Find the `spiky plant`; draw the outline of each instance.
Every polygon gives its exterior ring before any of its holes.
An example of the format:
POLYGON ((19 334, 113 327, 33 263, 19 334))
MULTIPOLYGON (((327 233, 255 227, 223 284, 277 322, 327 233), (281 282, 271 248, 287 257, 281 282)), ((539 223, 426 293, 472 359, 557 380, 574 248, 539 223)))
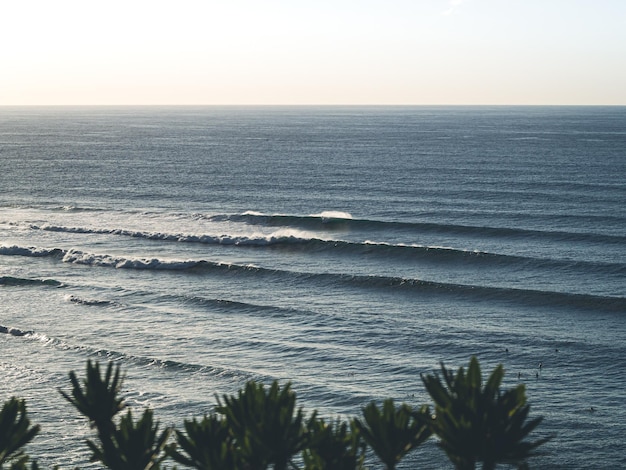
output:
POLYGON ((394 469, 399 461, 409 452, 423 443, 432 433, 430 428, 423 419, 417 418, 416 414, 420 415, 427 412, 425 407, 416 412, 408 404, 402 404, 396 407, 392 399, 386 399, 380 409, 373 401, 363 409, 363 420, 355 419, 357 427, 365 440, 388 470, 394 469))
MULTIPOLYGON (((0 470, 5 463, 10 465, 10 469, 26 469, 29 456, 24 452, 23 447, 27 444, 39 433, 40 429, 39 425, 30 426, 30 421, 27 415, 26 405, 24 400, 13 397, 5 402, 0 410, 0 470)), ((33 469, 37 468, 36 463, 33 463, 33 469)))
POLYGON ((366 446, 354 421, 346 422, 339 419, 327 423, 322 418, 318 419, 315 412, 307 425, 310 436, 307 448, 303 450, 303 459, 306 469, 322 469, 353 470, 363 468, 366 446))
POLYGON ((146 409, 138 421, 134 423, 131 410, 116 423, 113 418, 126 406, 119 396, 122 380, 119 363, 113 372, 113 362, 109 363, 103 378, 100 372, 99 364, 88 361, 86 375, 81 384, 74 372, 70 372, 70 379, 73 387, 70 394, 60 391, 63 397, 67 400, 82 414, 88 418, 91 424, 97 430, 98 442, 87 440, 87 444, 92 452, 91 461, 99 461, 112 470, 140 470, 159 469, 161 461, 167 457, 165 450, 171 430, 167 429, 158 434, 159 424, 154 422, 152 410, 146 409))
POLYGON ((302 407, 296 411, 296 396, 289 383, 281 389, 275 380, 269 388, 250 380, 243 390, 239 391, 237 396, 223 396, 223 402, 217 397, 218 404, 216 411, 224 415, 233 434, 238 452, 247 467, 254 469, 264 469, 271 464, 275 470, 286 469, 293 456, 299 453, 307 445, 307 434, 303 422, 304 417, 302 407))
POLYGON ((73 370, 69 374, 72 387, 71 395, 61 390, 61 395, 75 407, 78 411, 89 419, 91 425, 99 430, 113 427, 113 417, 126 406, 119 396, 123 380, 119 364, 114 369, 114 363, 109 361, 105 374, 102 378, 99 363, 88 360, 86 368, 86 378, 82 380, 82 386, 73 370))
POLYGON ((495 468, 497 463, 505 463, 523 465, 527 458, 533 455, 535 449, 550 439, 549 437, 530 442, 525 440, 528 436, 542 421, 540 417, 527 421, 530 406, 526 404, 525 388, 523 384, 502 393, 500 387, 504 372, 502 365, 497 366, 483 387, 481 372, 477 358, 472 356, 467 372, 462 367, 455 373, 441 364, 443 382, 438 374, 422 375, 423 382, 435 405, 435 416, 431 424, 433 431, 440 439, 439 444, 457 469, 474 469, 477 462, 482 462, 482 469, 489 470, 495 468))
POLYGON ((173 446, 169 447, 168 452, 175 461, 186 466, 202 470, 230 470, 236 468, 233 437, 225 420, 214 414, 210 414, 199 421, 195 419, 184 421, 185 433, 176 430, 176 441, 182 452, 173 446))

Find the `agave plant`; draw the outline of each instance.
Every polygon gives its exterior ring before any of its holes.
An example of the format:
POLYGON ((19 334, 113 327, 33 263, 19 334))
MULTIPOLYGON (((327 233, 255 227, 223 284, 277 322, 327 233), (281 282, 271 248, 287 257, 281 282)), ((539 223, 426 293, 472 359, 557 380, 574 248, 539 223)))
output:
POLYGON ((429 375, 422 375, 423 382, 435 404, 435 416, 431 424, 433 431, 440 439, 439 444, 457 469, 474 469, 477 462, 482 462, 484 470, 494 469, 497 463, 524 465, 527 458, 533 455, 536 448, 550 439, 550 437, 531 442, 523 440, 543 421, 541 417, 526 422, 530 407, 526 402, 525 389, 523 384, 505 392, 500 391, 500 387, 504 372, 502 364, 496 368, 483 386, 479 363, 476 357, 472 357, 467 372, 461 366, 456 375, 441 363, 443 382, 437 374, 429 375))
POLYGON ((264 469, 273 464, 275 470, 286 469, 293 456, 301 452, 307 444, 307 434, 303 422, 304 417, 302 409, 295 410, 296 397, 289 384, 281 389, 275 380, 267 390, 263 385, 250 380, 243 390, 239 391, 237 396, 223 396, 223 402, 217 397, 218 405, 215 410, 224 415, 234 437, 238 452, 248 468, 255 469, 264 469))
POLYGON ((86 369, 86 378, 80 383, 73 370, 69 374, 72 385, 71 396, 60 389, 61 395, 75 407, 78 411, 89 419, 92 426, 98 429, 106 429, 108 432, 113 425, 113 417, 124 408, 123 399, 119 397, 123 379, 120 373, 120 364, 113 370, 113 362, 109 362, 104 377, 101 376, 99 362, 92 363, 89 359, 86 369))
MULTIPOLYGON (((40 425, 30 426, 30 421, 27 414, 25 401, 14 397, 5 402, 0 412, 0 470, 6 462, 9 464, 11 469, 26 469, 29 458, 24 452, 23 447, 28 443, 40 432, 40 425)), ((32 469, 38 468, 35 462, 33 463, 32 469)))
POLYGON ((432 432, 425 419, 417 417, 427 413, 427 408, 423 407, 416 413, 408 404, 402 404, 396 407, 392 399, 386 399, 380 409, 373 401, 363 409, 364 422, 355 418, 356 425, 365 440, 388 470, 394 469, 399 461, 409 452, 420 445, 431 436, 432 432))
POLYGON ((146 409, 138 421, 134 423, 131 410, 121 417, 119 423, 105 440, 100 439, 102 446, 98 446, 92 442, 87 442, 93 453, 91 460, 101 462, 109 468, 117 470, 150 469, 158 469, 161 463, 167 456, 165 449, 171 430, 167 428, 159 434, 159 424, 154 422, 152 410, 146 409), (107 447, 103 444, 107 442, 107 447))
POLYGON ((74 372, 70 372, 70 379, 73 386, 71 394, 60 391, 63 397, 71 403, 79 412, 87 417, 97 432, 99 443, 87 439, 87 444, 92 452, 91 461, 99 461, 109 468, 115 470, 139 470, 158 469, 162 460, 168 456, 165 452, 166 442, 172 430, 166 429, 159 434, 158 430, 159 424, 154 422, 152 410, 146 409, 138 421, 134 423, 131 410, 115 424, 114 417, 126 406, 119 396, 122 383, 119 364, 113 372, 113 363, 109 363, 104 377, 101 376, 99 364, 88 361, 86 378, 81 385, 74 372))
POLYGON ((322 469, 353 470, 363 468, 366 446, 353 419, 348 423, 338 419, 333 422, 327 423, 322 419, 317 419, 315 412, 307 425, 310 436, 308 445, 302 454, 306 469, 322 469))
POLYGON ((199 421, 195 419, 184 421, 185 433, 176 430, 177 443, 183 452, 171 445, 168 449, 168 453, 176 462, 193 468, 205 470, 230 470, 236 468, 233 438, 225 420, 212 413, 199 421))

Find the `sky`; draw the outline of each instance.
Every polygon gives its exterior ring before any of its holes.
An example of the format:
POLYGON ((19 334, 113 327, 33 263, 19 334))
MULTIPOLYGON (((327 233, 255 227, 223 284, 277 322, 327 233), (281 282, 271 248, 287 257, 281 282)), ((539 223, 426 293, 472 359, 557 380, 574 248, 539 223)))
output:
POLYGON ((3 0, 0 4, 0 105, 514 105, 626 105, 626 0, 203 0, 3 0))

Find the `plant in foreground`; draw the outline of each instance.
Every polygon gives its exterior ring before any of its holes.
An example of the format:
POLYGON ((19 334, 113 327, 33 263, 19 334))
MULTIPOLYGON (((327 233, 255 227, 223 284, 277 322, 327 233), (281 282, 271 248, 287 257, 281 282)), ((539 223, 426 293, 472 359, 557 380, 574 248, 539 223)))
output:
POLYGON ((247 383, 243 391, 239 391, 237 396, 223 396, 223 402, 218 398, 217 412, 223 414, 235 440, 237 451, 251 469, 265 469, 271 464, 275 470, 285 469, 293 456, 302 451, 307 445, 307 434, 303 423, 304 417, 302 407, 295 411, 296 396, 289 383, 281 389, 275 380, 267 390, 263 385, 251 381, 247 383))
POLYGON ((497 463, 524 465, 527 458, 534 455, 533 451, 552 437, 530 442, 524 440, 542 421, 541 417, 526 422, 530 407, 526 402, 525 389, 523 384, 502 393, 500 387, 504 372, 501 364, 493 371, 483 389, 480 367, 477 358, 472 356, 467 372, 461 367, 456 375, 450 370, 441 365, 443 380, 436 374, 422 376, 423 383, 435 404, 435 416, 431 424, 432 430, 440 439, 439 443, 457 469, 474 469, 477 462, 482 462, 485 470, 494 469, 497 463))
MULTIPOLYGON (((0 412, 0 470, 4 464, 9 464, 11 469, 26 469, 29 458, 24 452, 22 448, 34 438, 40 430, 40 425, 30 426, 30 421, 27 416, 25 401, 14 397, 5 402, 0 412)), ((32 468, 36 470, 37 464, 33 463, 32 468)))
POLYGON ((375 403, 371 403, 363 409, 364 422, 355 419, 356 424, 363 437, 388 470, 393 470, 404 455, 420 445, 431 436, 432 432, 426 420, 420 417, 428 412, 427 408, 423 407, 416 413, 408 404, 402 404, 396 407, 392 399, 388 399, 383 402, 381 410, 377 407, 375 403))
POLYGON ((125 406, 119 395, 122 383, 119 364, 113 373, 113 362, 109 363, 103 378, 98 364, 87 361, 87 376, 81 385, 74 372, 69 372, 73 387, 70 395, 60 390, 61 395, 89 419, 92 426, 96 428, 100 446, 95 441, 87 440, 87 444, 92 452, 91 461, 99 461, 109 468, 115 470, 139 470, 158 469, 161 462, 168 456, 165 452, 166 442, 172 430, 167 429, 158 435, 159 424, 154 422, 152 410, 146 409, 140 419, 134 423, 130 409, 116 424, 113 419, 125 406))
MULTIPOLYGON (((455 373, 441 365, 442 375, 423 375, 422 380, 435 405, 435 415, 424 405, 418 411, 405 404, 395 405, 391 399, 385 400, 380 407, 373 402, 362 409, 363 418, 327 423, 314 412, 305 424, 302 408, 296 409, 296 397, 289 384, 281 388, 275 380, 269 388, 251 381, 235 396, 217 397, 216 413, 184 422, 185 432, 176 431, 176 442, 168 445, 171 428, 160 432, 149 408, 134 422, 132 412, 117 416, 126 406, 119 396, 122 382, 120 367, 109 363, 103 376, 98 363, 87 362, 86 378, 79 382, 74 372, 70 372, 71 392, 59 392, 86 417, 97 432, 97 441, 86 440, 92 452, 91 459, 113 470, 157 470, 168 456, 183 466, 206 470, 298 468, 293 458, 299 454, 306 469, 362 469, 368 445, 387 469, 393 469, 402 458, 434 434, 439 438, 439 444, 457 469, 474 469, 478 461, 487 470, 493 469, 500 462, 524 467, 528 457, 536 454, 536 449, 552 437, 529 442, 525 440, 543 418, 527 419, 529 411, 523 384, 503 393, 500 388, 504 372, 501 365, 496 368, 483 386, 478 360, 472 356, 467 372, 462 367, 455 373)), ((22 449, 39 431, 39 426, 30 426, 24 401, 12 398, 0 409, 0 470, 7 464, 10 470, 27 470, 29 458, 22 449)), ((39 470, 35 460, 30 470, 39 470)))
POLYGON ((196 469, 213 470, 229 470, 237 468, 235 459, 234 440, 226 421, 217 415, 212 414, 199 421, 195 419, 184 421, 185 433, 176 430, 176 440, 183 452, 179 451, 175 446, 170 446, 167 451, 176 462, 196 469))
POLYGON ((320 469, 353 470, 363 468, 366 446, 354 420, 348 423, 338 419, 334 422, 326 423, 323 419, 319 419, 314 415, 308 424, 309 440, 308 446, 303 451, 303 459, 306 469, 320 469))

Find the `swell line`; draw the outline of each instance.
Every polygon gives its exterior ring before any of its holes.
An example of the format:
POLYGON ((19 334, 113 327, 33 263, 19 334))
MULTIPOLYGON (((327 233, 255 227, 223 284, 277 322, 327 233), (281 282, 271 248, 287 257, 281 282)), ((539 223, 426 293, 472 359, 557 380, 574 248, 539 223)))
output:
MULTIPOLYGON (((615 275, 626 275, 626 264, 579 260, 567 260, 511 255, 447 247, 412 244, 395 244, 371 241, 357 242, 341 240, 327 240, 315 238, 303 238, 292 235, 256 237, 202 236, 187 236, 168 234, 156 234, 140 232, 106 231, 109 233, 169 241, 197 243, 242 247, 298 250, 311 253, 328 252, 341 254, 377 257, 384 259, 394 258, 399 261, 406 262, 459 263, 486 266, 504 265, 508 268, 513 266, 541 268, 584 270, 588 272, 605 272, 615 275)), ((51 257, 65 257, 68 250, 13 246, 0 246, 0 255, 12 256, 51 257)), ((182 268, 189 267, 185 263, 182 268)))
POLYGON ((211 309, 227 313, 244 314, 252 314, 257 315, 261 313, 266 316, 277 318, 284 318, 305 317, 309 320, 318 313, 312 310, 307 310, 270 305, 229 300, 218 298, 210 298, 199 296, 175 295, 169 294, 160 296, 160 300, 170 300, 179 303, 189 304, 201 307, 207 307, 211 309))
POLYGON ((484 301, 495 300, 536 305, 565 306, 586 309, 600 309, 625 313, 626 309, 626 298, 605 296, 525 289, 446 283, 407 278, 372 275, 367 276, 338 273, 321 273, 301 272, 203 260, 197 261, 160 261, 156 259, 145 260, 141 259, 129 260, 130 259, 85 254, 81 252, 68 252, 63 261, 100 266, 108 266, 120 269, 139 269, 180 270, 188 272, 229 272, 245 273, 254 277, 268 277, 278 280, 286 280, 310 286, 311 282, 318 285, 330 286, 341 284, 359 288, 399 289, 424 294, 450 295, 484 301))
POLYGON ((503 265, 509 268, 516 266, 540 268, 579 269, 587 271, 605 271, 614 274, 621 274, 626 275, 626 264, 579 260, 568 260, 511 255, 474 250, 466 250, 449 247, 419 245, 415 244, 395 244, 367 241, 360 243, 340 241, 311 240, 310 245, 336 250, 342 250, 370 256, 376 256, 386 259, 393 257, 400 261, 422 261, 438 263, 459 263, 476 265, 503 265))
POLYGON ((205 235, 179 234, 159 232, 151 232, 122 229, 106 229, 45 225, 39 226, 31 224, 29 227, 34 230, 57 232, 85 234, 93 234, 116 235, 150 240, 224 245, 247 246, 264 246, 282 244, 296 244, 306 242, 311 239, 303 238, 291 234, 287 235, 272 235, 252 237, 246 236, 229 235, 225 234, 221 235, 205 235))
MULTIPOLYGON (((302 215, 278 214, 266 214, 249 211, 238 214, 177 214, 177 216, 216 222, 233 222, 256 226, 288 228, 324 232, 349 232, 353 231, 372 232, 402 231, 414 234, 438 234, 450 236, 462 236, 533 240, 548 240, 566 242, 579 242, 617 244, 626 244, 626 235, 606 234, 601 233, 527 229, 515 227, 474 226, 447 223, 392 221, 353 218, 349 213, 324 211, 320 214, 302 215)), ((202 236, 153 232, 146 232, 115 228, 102 229, 81 227, 71 227, 48 224, 29 224, 30 229, 56 232, 105 234, 120 235, 157 240, 188 241, 228 244, 246 244, 245 237, 229 236, 202 236)), ((623 223, 624 218, 601 215, 589 215, 584 218, 592 221, 595 226, 602 226, 605 219, 613 224, 623 223)), ((61 209, 68 212, 90 210, 70 207, 61 209)))
MULTIPOLYGON (((62 262, 101 267, 107 267, 119 269, 137 269, 165 271, 178 271, 190 273, 234 272, 247 274, 257 278, 266 277, 282 281, 297 282, 307 286, 312 283, 325 286, 341 284, 359 288, 400 289, 424 294, 451 295, 478 300, 494 300, 539 305, 565 306, 588 309, 603 309, 611 311, 626 312, 626 298, 548 291, 447 283, 408 278, 373 275, 356 275, 341 273, 328 273, 302 272, 204 260, 161 260, 157 258, 129 258, 88 253, 76 250, 68 250, 62 258, 62 262)), ((11 282, 12 277, 3 282, 11 282)))
POLYGON ((496 301, 533 306, 542 306, 567 307, 586 310, 603 310, 620 313, 626 313, 626 298, 585 294, 578 294, 562 292, 475 285, 458 284, 407 278, 380 276, 366 276, 339 274, 313 274, 307 275, 326 279, 334 283, 342 283, 360 287, 402 290, 419 294, 444 295, 487 302, 496 301))
POLYGON ((0 276, 0 286, 38 286, 57 287, 61 287, 65 285, 62 282, 51 279, 36 279, 24 278, 9 276, 0 276))
POLYGON ((499 238, 548 239, 563 241, 581 241, 609 243, 613 244, 626 242, 626 236, 583 232, 545 231, 517 228, 477 226, 427 222, 405 222, 347 218, 318 215, 311 215, 305 216, 276 214, 272 215, 246 212, 242 214, 221 214, 206 216, 207 220, 241 222, 253 225, 261 225, 271 227, 293 227, 319 231, 366 230, 383 231, 398 229, 419 233, 452 234, 499 238))
POLYGON ((242 370, 236 370, 213 366, 190 363, 173 360, 166 360, 150 357, 130 354, 108 349, 98 349, 81 345, 73 345, 57 338, 52 338, 46 335, 30 330, 25 330, 8 326, 0 325, 0 334, 6 334, 43 343, 48 346, 67 351, 73 351, 85 354, 89 357, 105 358, 110 361, 121 361, 142 366, 147 366, 162 369, 173 369, 177 371, 182 371, 206 374, 212 377, 231 378, 239 378, 243 376, 250 375, 250 373, 242 370))
POLYGON ((33 247, 22 247, 15 245, 10 246, 0 245, 0 255, 11 256, 45 257, 52 256, 61 256, 64 254, 64 250, 58 249, 49 249, 33 247))

